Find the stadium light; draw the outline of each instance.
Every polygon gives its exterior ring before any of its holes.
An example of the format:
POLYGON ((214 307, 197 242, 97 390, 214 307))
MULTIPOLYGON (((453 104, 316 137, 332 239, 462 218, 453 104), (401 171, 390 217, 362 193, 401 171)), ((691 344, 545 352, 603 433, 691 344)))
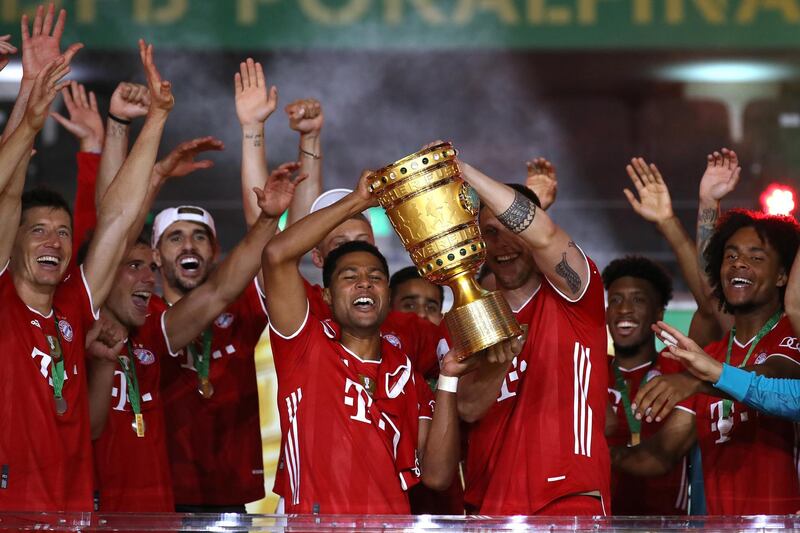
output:
POLYGON ((791 187, 776 183, 772 183, 762 193, 760 197, 760 201, 764 212, 771 215, 791 215, 796 209, 797 204, 796 199, 796 192, 791 187))

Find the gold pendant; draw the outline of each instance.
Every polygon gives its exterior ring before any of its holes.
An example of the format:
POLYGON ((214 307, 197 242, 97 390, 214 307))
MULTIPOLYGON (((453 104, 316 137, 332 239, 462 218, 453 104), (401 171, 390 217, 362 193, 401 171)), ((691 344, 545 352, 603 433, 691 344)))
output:
POLYGON ((210 381, 208 377, 200 377, 199 380, 198 391, 204 399, 209 399, 213 396, 214 392, 214 388, 210 381))
POLYGON ((135 414, 134 420, 132 423, 132 427, 134 431, 137 435, 137 437, 142 438, 145 436, 145 424, 143 414, 135 414))
POLYGON ((55 408, 56 414, 60 416, 65 414, 68 406, 66 400, 62 397, 60 398, 55 398, 55 408))
POLYGON ((631 433, 631 446, 635 446, 639 445, 641 440, 640 437, 640 433, 636 432, 635 433, 631 433))

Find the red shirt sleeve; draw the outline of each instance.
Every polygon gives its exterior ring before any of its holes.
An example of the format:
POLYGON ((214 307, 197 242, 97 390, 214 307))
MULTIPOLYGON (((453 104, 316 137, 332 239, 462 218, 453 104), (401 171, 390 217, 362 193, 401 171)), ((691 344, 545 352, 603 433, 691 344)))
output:
POLYGON ((75 252, 79 249, 89 232, 96 227, 95 187, 101 154, 86 152, 77 152, 77 159, 78 172, 77 179, 77 187, 74 208, 73 235, 73 245, 75 252))

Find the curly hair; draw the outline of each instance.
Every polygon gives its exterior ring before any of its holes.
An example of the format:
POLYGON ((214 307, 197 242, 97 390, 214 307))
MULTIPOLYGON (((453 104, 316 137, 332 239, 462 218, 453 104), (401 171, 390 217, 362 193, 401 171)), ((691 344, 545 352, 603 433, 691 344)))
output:
MULTIPOLYGON (((725 247, 730 238, 738 231, 743 228, 752 227, 763 242, 767 243, 777 252, 781 266, 788 275, 800 243, 800 226, 794 218, 786 216, 767 215, 759 212, 743 209, 732 209, 725 213, 719 221, 715 230, 704 252, 704 258, 706 262, 706 272, 709 277, 714 296, 718 299, 722 308, 729 312, 733 311, 725 299, 722 288, 721 269, 725 253, 725 247)), ((782 303, 786 287, 780 287, 780 298, 782 303)))
POLYGON ((613 260, 602 272, 602 278, 605 288, 608 290, 615 280, 627 276, 647 281, 654 287, 659 297, 661 307, 665 308, 673 296, 673 285, 671 277, 663 266, 643 256, 630 255, 613 260))

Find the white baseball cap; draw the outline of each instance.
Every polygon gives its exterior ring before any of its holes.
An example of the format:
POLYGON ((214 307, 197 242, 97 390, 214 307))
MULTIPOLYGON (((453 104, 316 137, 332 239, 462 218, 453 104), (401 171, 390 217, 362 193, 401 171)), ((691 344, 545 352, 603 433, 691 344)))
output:
POLYGON ((210 231, 213 237, 216 238, 216 232, 214 220, 210 213, 201 207, 193 206, 180 206, 165 209, 158 213, 153 223, 152 238, 151 243, 153 248, 156 248, 161 237, 172 224, 179 221, 186 221, 193 222, 205 225, 210 231))
MULTIPOLYGON (((330 206, 339 201, 346 196, 354 191, 344 188, 338 188, 336 189, 332 189, 322 193, 315 199, 310 208, 310 214, 330 206)), ((369 210, 366 210, 361 213, 370 221, 370 217, 369 210)))

